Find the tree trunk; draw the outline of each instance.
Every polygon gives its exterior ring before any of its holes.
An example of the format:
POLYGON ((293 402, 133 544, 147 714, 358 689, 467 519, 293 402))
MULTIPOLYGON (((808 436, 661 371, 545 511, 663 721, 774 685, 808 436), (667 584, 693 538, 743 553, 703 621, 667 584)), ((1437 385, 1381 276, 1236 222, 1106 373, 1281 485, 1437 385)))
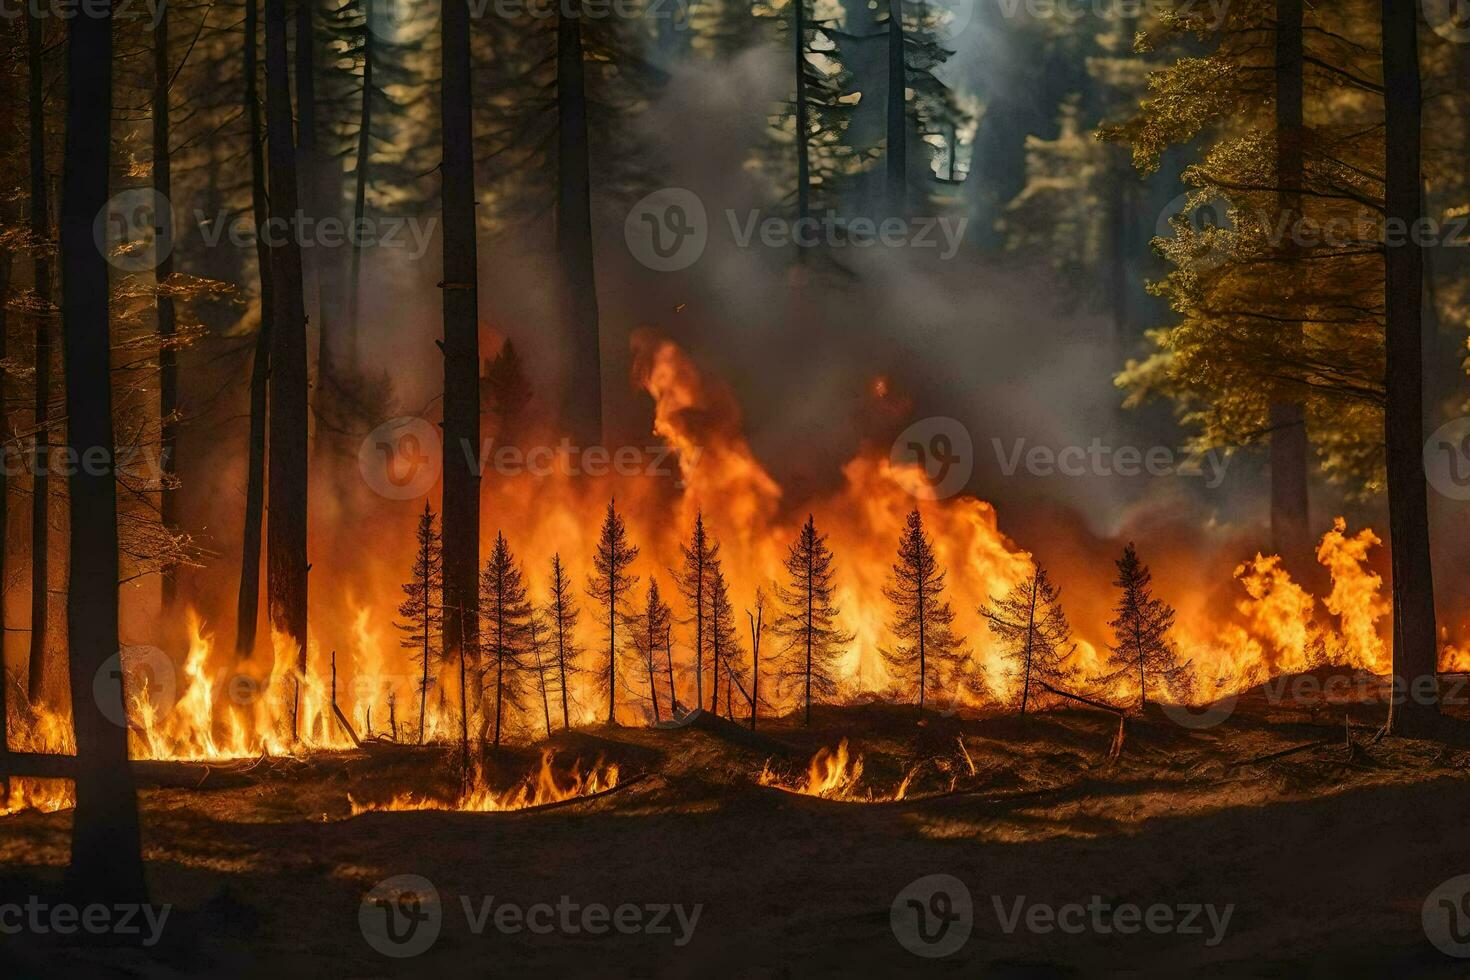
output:
POLYGON ((558 608, 558 665, 560 677, 560 691, 564 724, 564 729, 570 730, 568 697, 565 649, 566 641, 564 624, 558 608))
MULTIPOLYGON (((163 211, 155 216, 155 238, 156 321, 159 344, 160 471, 162 483, 160 495, 160 519, 165 530, 174 535, 179 528, 178 495, 173 486, 176 470, 178 391, 177 351, 174 346, 176 327, 174 301, 166 292, 166 282, 173 273, 169 98, 170 80, 169 53, 169 22, 167 5, 159 7, 158 20, 154 30, 154 76, 152 122, 152 174, 156 205, 163 211)), ((177 565, 169 565, 162 570, 161 581, 162 606, 166 610, 172 607, 177 597, 177 565)))
POLYGON ((277 234, 270 251, 274 312, 271 332, 268 495, 270 503, 267 543, 267 593, 271 629, 288 637, 296 656, 297 685, 292 733, 299 737, 300 687, 306 674, 307 636, 307 400, 306 333, 300 244, 298 238, 298 203, 289 88, 285 0, 266 0, 266 72, 270 216, 277 234))
POLYGON ((146 901, 136 798, 128 759, 127 728, 111 720, 125 711, 121 676, 106 669, 118 649, 118 537, 111 385, 108 265, 93 235, 94 218, 106 208, 111 135, 112 19, 107 15, 78 17, 69 21, 67 122, 60 230, 64 294, 63 313, 68 447, 86 459, 103 453, 105 466, 74 468, 69 478, 70 557, 67 602, 70 690, 77 754, 76 793, 69 886, 77 900, 110 903, 146 901))
MULTIPOLYGON (((8 354, 8 313, 7 308, 13 264, 12 253, 0 250, 0 405, 4 405, 8 396, 7 373, 3 365, 8 354)), ((8 632, 5 628, 3 590, 0 590, 0 749, 8 749, 8 711, 9 677, 5 653, 8 632)), ((7 474, 8 467, 0 467, 0 583, 5 582, 8 568, 8 498, 10 487, 7 474)), ((7 776, 0 772, 0 799, 8 799, 10 784, 7 776)), ((6 213, 7 222, 13 215, 6 213)))
MULTIPOLYGON (((480 532, 479 475, 472 460, 477 459, 480 439, 479 358, 476 224, 470 81, 469 0, 444 0, 441 21, 443 62, 441 103, 443 151, 441 164, 443 223, 443 357, 444 363, 442 496, 444 632, 450 642, 467 645, 466 656, 477 661, 479 627, 478 546, 480 532)), ((460 651, 452 648, 445 654, 456 658, 460 651)))
MULTIPOLYGON (((1315 572, 1309 517, 1307 461, 1308 449, 1304 410, 1298 392, 1282 391, 1270 408, 1270 456, 1272 548, 1300 578, 1315 572)), ((1304 180, 1303 0, 1276 0, 1276 167, 1282 225, 1289 227, 1301 216, 1301 191, 1304 180)), ((1286 325, 1288 348, 1300 348, 1302 333, 1301 323, 1286 325)))
MULTIPOLYGON (((366 212, 366 193, 371 156, 374 97, 374 69, 377 56, 374 17, 375 3, 369 0, 364 5, 365 24, 364 33, 362 91, 355 165, 352 228, 361 228, 366 212)), ((348 290, 348 315, 345 349, 342 353, 348 375, 355 376, 359 368, 358 342, 360 306, 361 235, 353 235, 348 290)))
MULTIPOLYGON (((808 218, 810 211, 810 125, 807 103, 805 74, 807 66, 805 42, 806 22, 806 0, 792 0, 794 22, 793 29, 796 79, 795 84, 795 115, 797 162, 797 216, 799 220, 808 218)), ((805 253, 803 249, 797 249, 798 258, 805 253)))
POLYGON ((907 173, 906 58, 904 48, 904 32, 902 16, 902 0, 888 0, 888 15, 887 38, 888 43, 886 181, 889 215, 902 217, 906 215, 907 173))
POLYGON ((31 604, 27 699, 35 706, 43 699, 48 650, 49 602, 49 481, 48 477, 52 296, 52 261, 45 253, 51 239, 45 145, 44 64, 43 22, 32 10, 27 17, 29 81, 29 124, 30 230, 34 243, 34 287, 38 309, 35 322, 34 401, 35 452, 33 457, 31 525, 31 604))
POLYGON ((1410 736, 1432 735, 1439 720, 1437 681, 1437 645, 1425 475, 1422 463, 1422 328, 1423 252, 1409 232, 1421 216, 1421 121, 1422 103, 1417 34, 1418 5, 1385 1, 1383 5, 1384 80, 1386 113, 1386 221, 1397 228, 1386 250, 1386 456, 1392 560, 1393 625, 1393 675, 1405 685, 1409 696, 1389 709, 1389 729, 1410 736))
POLYGON ((558 173, 557 244, 564 279, 563 298, 565 334, 570 356, 568 373, 563 385, 562 426, 566 433, 583 448, 602 444, 602 405, 599 319, 592 234, 588 108, 585 87, 581 26, 582 15, 579 7, 572 16, 559 16, 557 34, 558 173))
POLYGON ((256 232, 255 240, 260 300, 260 320, 255 341, 251 371, 246 498, 243 524, 235 651, 238 657, 247 658, 253 654, 258 629, 260 574, 264 504, 269 371, 274 305, 270 252, 262 235, 268 220, 264 149, 257 84, 258 0, 245 0, 245 98, 250 137, 252 209, 256 232))

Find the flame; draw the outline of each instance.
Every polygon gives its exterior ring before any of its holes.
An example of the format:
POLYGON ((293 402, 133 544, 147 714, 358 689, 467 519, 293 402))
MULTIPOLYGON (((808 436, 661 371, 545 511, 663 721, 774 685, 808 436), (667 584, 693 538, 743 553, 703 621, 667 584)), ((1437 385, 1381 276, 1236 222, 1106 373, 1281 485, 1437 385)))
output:
POLYGON ((758 784, 792 793, 848 802, 877 802, 898 801, 904 799, 918 767, 910 769, 893 792, 885 795, 876 794, 872 789, 860 791, 858 787, 863 773, 863 756, 850 754, 848 740, 843 738, 835 749, 820 748, 809 762, 806 774, 794 783, 787 783, 772 771, 768 762, 758 777, 758 784))
POLYGON ((558 774, 553 767, 553 750, 543 748, 539 769, 511 789, 499 792, 488 787, 482 766, 475 766, 469 787, 457 799, 446 801, 409 792, 400 794, 383 804, 360 803, 349 797, 352 815, 377 811, 419 811, 500 812, 526 809, 593 795, 617 788, 620 768, 615 764, 604 765, 600 759, 584 773, 580 758, 567 773, 558 774))
MULTIPOLYGON (((75 807, 75 788, 69 781, 14 776, 8 782, 8 791, 0 796, 0 817, 32 809, 46 814, 75 807)), ((11 724, 11 746, 15 751, 55 754, 75 754, 75 742, 71 725, 68 719, 42 705, 32 711, 24 724, 11 724)))

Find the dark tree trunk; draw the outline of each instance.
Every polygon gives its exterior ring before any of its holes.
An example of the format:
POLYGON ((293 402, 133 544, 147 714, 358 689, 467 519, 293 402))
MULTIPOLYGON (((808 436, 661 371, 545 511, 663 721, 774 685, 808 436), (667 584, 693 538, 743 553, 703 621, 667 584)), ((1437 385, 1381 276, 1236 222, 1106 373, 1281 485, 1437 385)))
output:
MULTIPOLYGON (((8 250, 0 253, 0 405, 4 405, 8 396, 7 373, 2 365, 8 354, 8 318, 6 304, 9 297, 13 258, 8 250)), ((3 590, 0 590, 0 750, 8 749, 8 710, 9 676, 5 664, 5 641, 8 636, 5 626, 3 590)), ((8 567, 8 497, 10 488, 7 473, 9 467, 0 467, 0 583, 4 583, 8 567)), ((9 780, 4 774, 0 774, 0 799, 9 799, 9 780)), ((6 214, 7 221, 13 215, 6 214)))
MULTIPOLYGON (((177 533, 179 525, 178 496, 175 488, 178 399, 177 353, 174 344, 176 325, 174 301, 166 292, 166 282, 173 272, 172 237, 169 95, 170 84, 168 8, 162 4, 154 32, 154 77, 152 121, 153 183, 156 203, 163 211, 155 216, 157 260, 155 268, 156 289, 156 322, 159 342, 160 404, 160 468, 162 483, 160 498, 160 517, 163 527, 170 533, 177 533)), ((169 565, 162 570, 161 585, 163 607, 169 609, 177 598, 177 566, 169 565)))
MULTIPOLYGON (((377 4, 370 0, 363 5, 365 14, 362 88, 356 156, 352 220, 352 228, 359 228, 366 215, 366 199, 371 155, 374 100, 374 72, 376 57, 374 10, 377 4)), ((358 335, 359 331, 361 250, 361 236, 353 236, 348 288, 348 318, 343 355, 347 373, 355 376, 359 368, 358 335)))
POLYGON ((888 50, 887 77, 886 178, 887 202, 890 215, 905 216, 907 207, 907 123, 906 100, 906 63, 902 14, 902 0, 888 0, 888 15, 887 36, 888 50))
POLYGON ((557 40, 558 168, 557 242, 564 282, 563 297, 565 334, 570 356, 568 373, 563 385, 562 425, 567 434, 582 447, 602 444, 602 405, 599 319, 592 234, 588 108, 585 87, 580 9, 575 16, 559 16, 557 40))
MULTIPOLYGON (((1270 455, 1272 548, 1299 577, 1308 577, 1315 570, 1309 516, 1307 460, 1308 448, 1304 411, 1298 392, 1282 391, 1270 408, 1270 455)), ((1303 0, 1276 0, 1276 167, 1282 224, 1288 227, 1300 217, 1304 173, 1303 0)), ((1288 348, 1300 347, 1303 327, 1299 323, 1282 326, 1289 332, 1288 348)))
POLYGON ((1398 228, 1386 250, 1386 456, 1392 560, 1393 625, 1393 674, 1405 684, 1409 697, 1390 707, 1389 729, 1411 736, 1432 735, 1439 719, 1437 687, 1437 646, 1425 475, 1422 463, 1422 342, 1423 252, 1409 232, 1421 216, 1421 124, 1422 100, 1417 37, 1418 5, 1385 0, 1383 7, 1383 50, 1386 115, 1386 220, 1398 228))
MULTIPOLYGON (((797 219, 806 219, 810 213, 810 124, 808 112, 806 88, 806 0, 793 0, 792 6, 794 21, 793 27, 795 66, 795 113, 797 164, 797 219)), ((804 252, 798 249, 798 257, 804 252)))
POLYGON ((38 309, 35 326, 34 401, 35 452, 33 457, 31 525, 31 603, 28 678, 28 698, 32 705, 42 702, 48 652, 49 600, 49 482, 48 477, 52 296, 52 261, 46 253, 51 238, 45 146, 44 65, 43 21, 32 12, 27 17, 29 80, 29 125, 30 229, 34 244, 34 286, 38 309))
POLYGON ((237 612, 236 654, 241 657, 250 657, 254 651, 259 618, 259 598, 265 482, 266 438, 270 353, 274 307, 270 252, 261 233, 268 221, 265 160, 258 93, 257 45, 259 0, 245 0, 245 97, 251 144, 252 211, 256 229, 256 255, 260 290, 260 321, 254 345, 250 382, 250 409, 246 493, 237 612))
MULTIPOLYGON (((444 381, 442 495, 444 632, 449 644, 464 644, 466 657, 478 663, 479 607, 477 565, 480 530, 479 475, 475 468, 480 438, 478 305, 476 222, 470 74, 469 8, 466 0, 445 0, 442 11, 443 90, 441 100, 442 123, 443 277, 442 284, 444 381)), ((445 654, 457 658, 460 650, 451 647, 445 654)))
POLYGON ((306 671, 307 584, 307 398, 306 333, 300 244, 297 237, 298 200, 289 90, 285 0, 266 0, 266 73, 269 170, 269 205, 275 240, 270 247, 273 305, 269 383, 269 430, 267 580, 269 619, 272 629, 288 637, 296 652, 297 690, 292 733, 300 736, 295 722, 300 703, 299 688, 306 671))
POLYGON ((106 207, 111 133, 112 20, 109 15, 76 17, 69 22, 67 125, 60 230, 64 290, 63 317, 68 446, 86 459, 104 453, 104 467, 75 467, 69 478, 70 554, 67 620, 70 655, 70 689, 77 753, 76 794, 69 882, 74 895, 89 902, 141 902, 146 900, 136 799, 128 760, 127 729, 112 720, 124 711, 121 677, 105 669, 118 650, 118 542, 111 387, 108 266, 93 236, 94 219, 106 207))

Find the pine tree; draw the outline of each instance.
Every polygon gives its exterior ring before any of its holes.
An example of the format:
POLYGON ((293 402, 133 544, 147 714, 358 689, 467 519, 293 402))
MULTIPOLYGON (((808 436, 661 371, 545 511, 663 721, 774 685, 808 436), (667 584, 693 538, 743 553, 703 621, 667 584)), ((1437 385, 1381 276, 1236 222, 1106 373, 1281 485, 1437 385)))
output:
POLYGON ((656 676, 656 657, 664 643, 671 622, 671 610, 661 597, 656 578, 650 577, 645 604, 631 625, 628 653, 631 664, 636 670, 646 671, 648 686, 646 699, 650 703, 654 721, 661 721, 661 715, 656 676))
MULTIPOLYGON (((711 654, 711 671, 716 680, 723 671, 725 678, 727 716, 733 716, 731 688, 736 684, 744 669, 744 651, 738 636, 733 605, 730 599, 728 585, 720 563, 716 562, 711 568, 709 580, 708 614, 705 621, 708 631, 707 641, 711 654)), ((711 712, 719 714, 718 685, 712 685, 711 712)))
POLYGON ((930 539, 925 534, 920 513, 916 508, 909 515, 899 543, 897 559, 883 592, 893 606, 890 628, 898 642, 893 648, 880 651, 890 671, 901 684, 917 690, 917 708, 922 715, 927 694, 941 685, 946 671, 953 673, 968 657, 968 653, 952 630, 954 614, 948 602, 943 600, 946 572, 938 565, 930 539))
POLYGON ((519 710, 527 665, 526 656, 530 645, 532 612, 520 568, 516 563, 503 534, 498 532, 494 550, 483 566, 480 582, 480 612, 482 620, 481 648, 488 659, 481 659, 487 682, 493 671, 495 702, 493 745, 499 747, 504 727, 503 721, 506 704, 519 710))
POLYGON ((1116 616, 1109 624, 1115 639, 1110 648, 1109 664, 1118 669, 1103 680, 1107 682, 1135 676, 1140 686, 1140 708, 1146 705, 1148 685, 1161 680, 1173 692, 1189 677, 1189 662, 1180 664, 1178 650, 1167 636, 1175 621, 1175 610, 1152 594, 1150 569, 1138 557, 1132 542, 1125 547, 1122 558, 1116 561, 1119 577, 1113 584, 1122 590, 1116 609, 1116 616))
POLYGON ((1060 590, 1051 583, 1044 569, 1038 567, 1034 573, 1013 587, 1005 597, 991 600, 991 604, 979 610, 1002 647, 1005 658, 1013 663, 1015 672, 1021 682, 1019 702, 1020 713, 1024 718, 1032 697, 1032 684, 1037 681, 1055 684, 1062 680, 1065 671, 1064 662, 1073 650, 1070 628, 1060 603, 1060 590))
POLYGON ((554 660, 556 682, 562 710, 564 728, 570 729, 571 679, 583 671, 579 661, 581 651, 575 640, 575 627, 580 614, 573 598, 572 585, 558 554, 552 557, 549 596, 543 610, 554 660))
POLYGON ((706 530, 700 511, 696 518, 690 542, 681 548, 683 561, 681 568, 673 573, 677 585, 691 614, 683 623, 694 625, 696 694, 694 706, 702 708, 705 642, 707 633, 706 616, 710 570, 719 562, 719 545, 706 530))
POLYGON ((628 541, 623 517, 616 512, 615 501, 610 501, 601 530, 594 558, 594 574, 588 579, 588 594, 604 607, 603 617, 607 638, 605 670, 601 672, 600 683, 608 695, 608 724, 616 724, 616 707, 617 629, 620 623, 627 624, 630 618, 626 608, 627 597, 638 580, 626 571, 638 555, 639 549, 628 541))
POLYGON ((529 623, 529 647, 532 657, 532 665, 543 704, 543 711, 547 737, 551 737, 552 731, 549 690, 551 685, 549 678, 555 668, 555 663, 547 655, 547 632, 545 628, 543 614, 539 611, 533 611, 529 623))
POLYGON ((837 662, 854 637, 836 625, 841 611, 834 601, 834 556, 827 544, 826 536, 818 533, 813 516, 809 516, 797 539, 790 547, 784 564, 789 577, 788 584, 777 586, 777 599, 783 608, 773 628, 782 645, 783 662, 779 675, 782 684, 800 685, 805 724, 810 726, 813 698, 833 698, 837 692, 837 662))
POLYGON ((402 648, 415 650, 414 659, 421 668, 419 726, 419 743, 423 744, 426 728, 426 705, 431 667, 440 655, 435 652, 442 640, 442 586, 441 541, 436 517, 427 502, 417 524, 416 537, 417 544, 410 581, 402 586, 406 597, 397 610, 405 621, 394 625, 406 635, 401 642, 402 648))

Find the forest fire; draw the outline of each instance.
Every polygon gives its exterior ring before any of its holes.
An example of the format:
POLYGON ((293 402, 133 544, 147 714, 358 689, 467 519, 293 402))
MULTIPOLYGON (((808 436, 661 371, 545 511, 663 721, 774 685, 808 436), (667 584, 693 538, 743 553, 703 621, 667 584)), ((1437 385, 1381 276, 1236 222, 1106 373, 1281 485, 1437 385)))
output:
POLYGON ((863 755, 850 753, 848 739, 842 739, 835 749, 821 748, 810 760, 806 773, 792 782, 787 782, 772 770, 768 762, 757 778, 759 784, 792 793, 839 801, 869 803, 901 801, 905 798, 918 767, 910 769, 892 792, 883 793, 873 788, 861 789, 860 784, 864 772, 863 755))
POLYGON ((497 792, 488 786, 483 767, 474 767, 468 784, 457 798, 445 801, 410 791, 396 796, 382 804, 364 803, 349 799, 353 816, 368 812, 437 810, 482 813, 524 810, 601 794, 619 787, 619 766, 605 763, 600 759, 584 770, 581 760, 576 760, 567 772, 558 772, 553 766, 554 752, 547 748, 542 754, 539 769, 511 788, 497 792))

